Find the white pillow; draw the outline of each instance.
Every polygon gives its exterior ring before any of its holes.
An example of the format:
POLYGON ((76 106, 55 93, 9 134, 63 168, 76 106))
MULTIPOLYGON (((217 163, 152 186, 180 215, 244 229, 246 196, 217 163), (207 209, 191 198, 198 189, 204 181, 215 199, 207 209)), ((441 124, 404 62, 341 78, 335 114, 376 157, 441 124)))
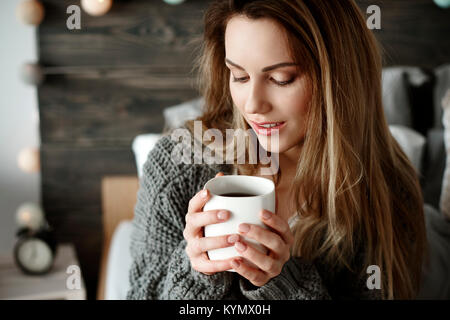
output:
MULTIPOLYGON (((195 99, 187 101, 183 103, 166 108, 163 110, 163 114, 165 121, 165 127, 170 130, 184 126, 185 121, 194 119, 201 115, 203 111, 204 101, 203 96, 195 99)), ((141 178, 143 165, 147 159, 149 153, 162 135, 157 133, 150 133, 146 134, 143 134, 136 136, 132 143, 132 147, 135 157, 138 174, 138 177, 141 178)))
POLYGON ((170 129, 178 128, 183 126, 185 121, 197 118, 199 116, 203 113, 204 100, 203 97, 201 97, 173 106, 167 108, 163 110, 163 113, 165 121, 165 125, 170 129))
POLYGON ((142 169, 144 164, 147 159, 149 153, 155 145, 162 135, 163 134, 148 133, 150 134, 142 134, 135 137, 132 144, 132 149, 135 156, 137 170, 138 172, 138 177, 141 178, 142 176, 142 169))
POLYGON ((442 185, 442 189, 440 199, 440 211, 444 213, 447 218, 450 219, 450 88, 446 90, 446 94, 442 100, 441 100, 443 112, 442 122, 444 126, 444 141, 446 152, 446 164, 443 177, 442 185))
POLYGON ((433 97, 435 106, 434 107, 434 125, 437 127, 442 127, 443 124, 442 119, 443 115, 443 111, 442 102, 448 89, 450 88, 450 64, 445 64, 435 69, 436 82, 434 88, 434 93, 433 97))
POLYGON ((133 231, 132 221, 127 220, 123 220, 118 225, 113 234, 109 251, 106 270, 105 289, 105 300, 125 300, 127 292, 129 288, 129 272, 132 262, 130 251, 130 244, 132 229, 133 231))
POLYGON ((387 67, 382 69, 382 91, 383 107, 386 119, 389 124, 412 126, 413 122, 409 98, 408 94, 407 73, 406 75, 407 68, 403 67, 387 67))
POLYGON ((404 126, 398 125, 389 125, 390 132, 407 156, 415 168, 418 173, 422 171, 422 162, 426 138, 418 132, 410 128, 404 126))

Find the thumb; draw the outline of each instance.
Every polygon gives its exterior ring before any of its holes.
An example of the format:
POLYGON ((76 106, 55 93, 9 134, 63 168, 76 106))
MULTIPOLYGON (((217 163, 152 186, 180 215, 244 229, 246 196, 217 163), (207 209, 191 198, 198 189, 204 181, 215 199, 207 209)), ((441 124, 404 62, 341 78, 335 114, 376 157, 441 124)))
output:
POLYGON ((218 173, 217 173, 215 177, 219 176, 223 176, 225 175, 221 172, 220 172, 218 173))

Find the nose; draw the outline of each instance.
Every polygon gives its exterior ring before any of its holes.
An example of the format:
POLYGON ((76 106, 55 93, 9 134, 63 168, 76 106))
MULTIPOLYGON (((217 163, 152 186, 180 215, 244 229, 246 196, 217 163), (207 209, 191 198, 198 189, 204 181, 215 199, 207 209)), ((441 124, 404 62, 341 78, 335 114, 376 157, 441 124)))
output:
POLYGON ((262 84, 258 83, 258 81, 254 81, 251 86, 250 90, 245 106, 245 112, 248 114, 257 114, 255 113, 263 114, 268 112, 271 110, 271 106, 269 102, 264 88, 262 84))

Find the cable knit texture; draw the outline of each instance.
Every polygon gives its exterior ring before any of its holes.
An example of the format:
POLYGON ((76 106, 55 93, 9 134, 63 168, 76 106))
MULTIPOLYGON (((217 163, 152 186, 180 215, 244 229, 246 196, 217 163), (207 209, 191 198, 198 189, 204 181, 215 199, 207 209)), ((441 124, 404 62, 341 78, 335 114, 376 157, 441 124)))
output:
MULTIPOLYGON (((179 163, 173 160, 172 152, 180 152, 176 147, 179 143, 171 139, 170 135, 166 134, 160 138, 150 153, 144 165, 133 222, 130 252, 133 260, 129 275, 130 287, 126 299, 194 299, 198 300, 243 299, 333 299, 315 265, 294 256, 285 264, 280 274, 261 287, 255 287, 247 280, 234 272, 222 272, 209 276, 194 270, 185 251, 186 245, 183 233, 189 200, 204 187, 205 183, 219 172, 232 174, 232 165, 200 164, 189 164, 188 158, 194 154, 184 154, 181 158, 184 162, 179 163)), ((370 299, 374 297, 372 293, 366 294, 354 292, 355 298, 370 299)))

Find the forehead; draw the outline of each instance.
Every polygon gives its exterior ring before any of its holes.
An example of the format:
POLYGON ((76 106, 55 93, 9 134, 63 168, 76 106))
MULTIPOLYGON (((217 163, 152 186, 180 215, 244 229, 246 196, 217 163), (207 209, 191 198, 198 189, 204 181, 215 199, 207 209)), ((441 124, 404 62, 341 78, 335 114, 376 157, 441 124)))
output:
POLYGON ((291 60, 289 55, 287 38, 284 29, 272 19, 264 18, 254 20, 243 16, 237 16, 230 19, 226 26, 225 37, 225 45, 226 57, 234 62, 243 64, 252 61, 256 63, 260 62, 266 64, 283 62, 291 60))

